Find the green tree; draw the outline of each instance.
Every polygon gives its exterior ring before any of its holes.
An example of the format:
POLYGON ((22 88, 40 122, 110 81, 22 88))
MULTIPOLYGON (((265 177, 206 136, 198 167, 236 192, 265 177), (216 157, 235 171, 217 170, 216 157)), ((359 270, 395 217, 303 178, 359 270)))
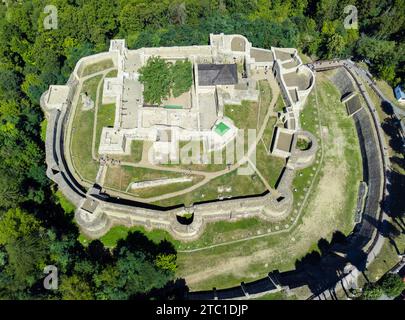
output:
POLYGON ((9 263, 7 271, 8 272, 13 275, 14 282, 21 284, 32 285, 37 281, 39 281, 42 275, 42 268, 45 264, 47 255, 47 250, 45 241, 38 237, 31 235, 10 240, 5 246, 8 255, 9 263))
POLYGON ((10 209, 4 214, 0 220, 0 244, 6 244, 16 240, 19 238, 23 238, 35 234, 39 234, 43 229, 40 222, 34 217, 26 212, 21 210, 19 207, 15 209, 10 209))
POLYGON ((343 51, 345 46, 345 42, 343 37, 335 32, 327 41, 326 46, 327 51, 326 56, 327 58, 340 57, 340 56, 343 51))
POLYGON ((7 70, 1 70, 0 68, 0 98, 5 100, 10 99, 14 99, 18 98, 19 92, 20 78, 15 71, 7 70))
POLYGON ((117 264, 118 272, 120 276, 115 285, 125 292, 128 298, 136 294, 146 293, 155 288, 162 288, 168 281, 172 279, 173 274, 164 270, 163 271, 154 266, 154 264, 147 260, 143 254, 139 252, 133 252, 123 249, 120 254, 117 264))
POLYGON ((173 81, 172 88, 173 97, 177 97, 184 93, 188 91, 192 85, 192 67, 191 62, 187 60, 183 61, 178 60, 171 66, 172 80, 173 81))
POLYGON ((382 296, 383 292, 383 291, 381 287, 375 284, 371 283, 368 283, 364 286, 362 294, 362 299, 367 300, 375 300, 382 296))
POLYGON ((162 288, 169 281, 173 279, 174 273, 165 269, 156 266, 154 262, 149 260, 147 256, 139 251, 132 252, 123 246, 118 253, 116 263, 105 268, 98 274, 93 277, 97 288, 96 296, 100 299, 128 299, 133 296, 139 294, 144 294, 150 292, 150 290, 162 288))
POLYGON ((403 290, 405 290, 405 284, 402 278, 397 274, 387 273, 380 281, 380 286, 382 290, 387 296, 395 298, 396 297, 400 295, 403 290))
POLYGON ((83 278, 77 275, 70 276, 62 276, 59 288, 60 292, 62 296, 62 299, 67 300, 93 300, 94 296, 91 285, 83 278))
POLYGON ((177 257, 175 254, 158 254, 155 260, 155 265, 159 268, 165 270, 174 271, 172 272, 176 271, 177 267, 176 261, 177 257))
POLYGON ((139 81, 144 85, 144 89, 143 94, 144 98, 147 103, 161 104, 162 100, 167 98, 170 93, 171 83, 172 79, 170 69, 168 63, 163 59, 159 57, 151 57, 144 66, 139 69, 139 81))

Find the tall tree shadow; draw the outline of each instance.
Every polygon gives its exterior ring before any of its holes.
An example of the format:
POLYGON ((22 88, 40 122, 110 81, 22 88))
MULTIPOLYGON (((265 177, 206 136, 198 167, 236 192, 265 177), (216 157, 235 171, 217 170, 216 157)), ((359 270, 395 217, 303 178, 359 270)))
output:
POLYGON ((121 251, 122 248, 125 248, 132 252, 137 251, 141 252, 147 256, 155 257, 159 254, 176 254, 176 250, 172 243, 166 240, 163 240, 158 243, 155 242, 146 237, 144 234, 138 231, 129 232, 126 238, 118 241, 113 253, 116 254, 121 251))
POLYGON ((187 299, 187 296, 189 292, 189 289, 184 278, 179 278, 169 282, 163 288, 151 290, 149 293, 145 294, 136 295, 130 298, 136 300, 183 300, 187 299))
MULTIPOLYGON (((163 240, 157 243, 149 239, 142 233, 138 231, 130 232, 126 238, 119 240, 113 252, 113 256, 117 257, 124 248, 132 252, 142 252, 149 260, 154 261, 159 254, 164 254, 166 255, 173 254, 177 256, 177 252, 172 243, 166 240, 163 240)), ((153 289, 149 292, 131 297, 131 299, 144 300, 166 300, 185 299, 189 291, 189 289, 184 279, 178 278, 167 283, 163 288, 153 289)), ((96 252, 100 252, 101 248, 98 247, 96 252)))
POLYGON ((404 220, 405 208, 405 198, 404 194, 405 186, 405 176, 395 171, 391 170, 387 172, 387 189, 388 193, 383 204, 383 208, 388 215, 395 220, 402 226, 401 229, 404 230, 405 226, 404 220))
MULTIPOLYGON (((334 285, 341 279, 344 274, 344 270, 348 263, 355 262, 362 259, 357 256, 361 254, 363 258, 362 252, 356 252, 356 260, 348 254, 341 252, 348 240, 346 236, 338 230, 333 234, 330 242, 322 237, 317 243, 319 251, 313 251, 296 261, 295 266, 295 270, 279 273, 278 276, 281 285, 286 285, 292 288, 298 287, 306 284, 314 295, 319 295, 325 290, 333 290, 334 285)), ((331 291, 332 298, 335 294, 331 291)))

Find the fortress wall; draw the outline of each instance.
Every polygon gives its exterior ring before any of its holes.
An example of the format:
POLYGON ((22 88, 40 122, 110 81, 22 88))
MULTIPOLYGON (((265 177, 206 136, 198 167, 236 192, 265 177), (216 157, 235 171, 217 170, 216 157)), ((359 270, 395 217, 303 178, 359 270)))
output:
POLYGON ((77 63, 74 70, 72 74, 76 76, 76 77, 80 77, 86 66, 103 61, 104 60, 112 59, 113 62, 115 67, 117 66, 117 57, 118 59, 116 52, 104 52, 81 58, 77 63))
POLYGON ((290 158, 288 162, 287 166, 295 170, 307 167, 313 163, 316 157, 316 153, 318 149, 318 145, 317 138, 311 133, 307 131, 299 131, 294 135, 293 144, 293 150, 290 158), (309 140, 311 144, 310 148, 307 150, 300 150, 295 147, 297 142, 298 138, 303 138, 309 140))
POLYGON ((54 109, 47 113, 47 118, 48 122, 46 130, 46 139, 45 143, 46 153, 46 162, 48 166, 48 168, 57 168, 58 164, 58 158, 56 154, 56 150, 54 140, 55 135, 56 137, 57 125, 60 115, 60 111, 54 109))
POLYGON ((75 76, 71 75, 66 84, 69 90, 67 97, 67 101, 61 105, 60 110, 48 110, 45 101, 45 96, 47 95, 48 91, 43 94, 40 100, 41 106, 47 117, 48 121, 46 139, 45 143, 46 149, 47 176, 57 184, 59 188, 67 198, 70 201, 76 206, 79 206, 84 198, 84 194, 81 186, 77 182, 68 169, 64 155, 64 147, 65 143, 64 138, 65 125, 69 116, 69 113, 73 97, 76 91, 77 81, 75 76))
POLYGON ((170 58, 174 59, 179 58, 186 58, 190 56, 197 55, 202 56, 206 55, 207 56, 211 56, 211 45, 204 45, 202 46, 189 46, 185 47, 179 46, 167 47, 145 48, 139 49, 144 56, 145 60, 151 56, 160 56, 163 58, 170 58))
POLYGON ((368 184, 368 193, 364 209, 364 216, 369 217, 364 220, 360 227, 359 234, 367 238, 372 236, 370 235, 374 229, 373 220, 377 221, 380 207, 380 193, 383 188, 381 172, 382 172, 382 165, 378 156, 379 152, 374 131, 373 130, 370 117, 365 109, 362 109, 353 116, 358 134, 360 146, 361 146, 363 165, 363 180, 368 184))
MULTIPOLYGON (((109 225, 124 225, 129 227, 137 225, 141 225, 149 229, 159 228, 168 231, 176 238, 185 241, 190 241, 198 238, 205 228, 206 223, 221 221, 234 221, 244 218, 257 217, 268 220, 279 220, 281 216, 284 218, 290 211, 293 205, 285 205, 281 206, 281 211, 270 201, 265 200, 269 199, 269 195, 266 195, 244 199, 232 199, 219 202, 199 204, 189 208, 182 208, 166 211, 161 211, 128 206, 117 204, 103 204, 100 209, 109 221, 109 225), (176 216, 180 216, 186 213, 193 213, 194 219, 192 223, 188 225, 183 225, 178 222, 176 216)), ((286 195, 286 201, 292 201, 292 196, 286 195)), ((81 227, 88 228, 85 225, 81 227)), ((106 228, 105 232, 109 231, 106 228)))
POLYGON ((354 82, 355 81, 366 102, 368 109, 363 108, 353 115, 358 135, 363 164, 363 180, 368 184, 368 193, 365 203, 363 213, 363 218, 352 238, 351 237, 350 247, 373 247, 373 236, 376 232, 376 225, 380 219, 381 211, 380 202, 384 195, 384 186, 385 182, 384 167, 384 151, 382 148, 381 138, 378 133, 378 126, 370 111, 374 109, 373 103, 369 98, 366 91, 363 90, 363 85, 356 77, 350 69, 345 66, 343 68, 339 68, 336 74, 332 77, 332 81, 335 83, 342 95, 346 95, 351 92, 355 91, 354 82))
POLYGON ((289 92, 288 91, 287 86, 283 78, 282 77, 282 68, 280 63, 278 62, 280 61, 275 61, 273 68, 273 75, 275 70, 276 74, 276 79, 278 83, 282 93, 284 99, 286 103, 286 107, 293 106, 292 99, 289 92))

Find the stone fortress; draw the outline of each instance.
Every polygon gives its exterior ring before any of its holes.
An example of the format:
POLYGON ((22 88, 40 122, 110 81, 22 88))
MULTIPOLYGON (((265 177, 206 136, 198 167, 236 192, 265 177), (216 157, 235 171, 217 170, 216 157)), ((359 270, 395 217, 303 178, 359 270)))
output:
POLYGON ((79 61, 66 86, 52 86, 41 96, 41 105, 48 119, 46 150, 49 177, 56 182, 67 198, 77 206, 76 219, 83 232, 90 237, 99 237, 108 231, 111 226, 119 224, 128 226, 142 225, 149 229, 160 228, 167 230, 176 238, 189 241, 199 236, 207 222, 222 220, 232 220, 254 216, 276 220, 284 219, 292 210, 293 198, 291 186, 295 170, 309 166, 315 159, 317 143, 313 135, 300 129, 299 115, 315 82, 314 73, 301 60, 296 49, 273 47, 269 50, 254 47, 246 38, 240 35, 210 34, 210 45, 198 46, 147 48, 127 50, 124 40, 111 40, 110 51, 83 58, 79 61), (191 207, 177 207, 173 209, 145 206, 140 203, 131 203, 109 196, 97 183, 86 191, 79 183, 70 167, 69 159, 65 159, 65 141, 68 135, 65 125, 71 117, 72 102, 78 94, 79 73, 86 66, 110 58, 118 71, 116 77, 104 79, 102 102, 115 104, 114 126, 102 128, 99 154, 129 154, 131 140, 145 140, 153 142, 153 158, 157 163, 166 157, 175 160, 178 156, 178 141, 201 140, 205 151, 220 150, 235 137, 238 129, 230 118, 224 116, 224 104, 240 104, 245 100, 256 101, 260 98, 256 85, 257 81, 270 78, 277 82, 285 104, 283 111, 277 114, 282 125, 275 128, 270 149, 272 155, 286 159, 286 166, 279 180, 275 194, 268 192, 263 195, 197 204, 191 207), (176 98, 170 97, 160 105, 148 105, 142 98, 143 87, 138 78, 138 70, 151 56, 159 56, 169 61, 189 59, 193 66, 193 85, 189 91, 176 98), (309 150, 299 150, 295 144, 299 138, 309 141, 309 150), (188 224, 180 223, 178 217, 185 214, 192 214, 192 221, 188 224))
POLYGON ((125 40, 112 40, 109 51, 118 70, 117 78, 105 78, 102 103, 115 103, 116 107, 114 128, 103 128, 99 150, 99 154, 129 154, 131 140, 146 140, 153 141, 154 160, 158 161, 163 159, 178 160, 178 141, 202 140, 205 151, 220 150, 235 138, 237 130, 232 120, 224 115, 224 104, 241 104, 243 100, 256 101, 260 98, 256 85, 258 79, 254 72, 260 69, 269 70, 274 69, 274 74, 278 82, 287 105, 286 112, 281 116, 286 128, 277 130, 273 151, 274 155, 286 158, 290 155, 292 136, 299 128, 299 114, 313 85, 313 75, 309 69, 303 65, 295 49, 273 48, 269 50, 254 48, 245 37, 237 35, 218 35, 210 34, 210 45, 158 48, 144 48, 136 50, 128 50, 125 45, 125 40), (187 59, 193 63, 193 86, 189 91, 176 98, 171 97, 165 101, 162 106, 146 104, 142 96, 143 86, 138 80, 139 76, 138 70, 153 56, 158 56, 170 62, 187 59), (238 65, 242 69, 239 74, 238 65))

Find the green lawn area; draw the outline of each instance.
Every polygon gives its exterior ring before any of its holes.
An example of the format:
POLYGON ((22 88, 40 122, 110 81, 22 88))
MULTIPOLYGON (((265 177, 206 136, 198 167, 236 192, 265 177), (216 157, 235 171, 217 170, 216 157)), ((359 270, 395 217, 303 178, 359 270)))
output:
POLYGON ((40 136, 42 141, 45 142, 46 140, 46 133, 48 122, 46 118, 44 118, 44 119, 40 124, 40 136))
POLYGON ((113 78, 117 77, 118 71, 119 70, 111 70, 113 71, 109 71, 106 75, 106 78, 113 78))
POLYGON ((277 118, 275 117, 270 117, 265 129, 263 133, 262 139, 267 148, 269 149, 272 141, 274 129, 276 125, 277 121, 277 118))
POLYGON ((178 191, 187 188, 200 181, 203 177, 199 176, 191 175, 194 180, 190 182, 176 183, 162 186, 139 189, 134 190, 128 189, 130 183, 135 182, 152 180, 184 177, 185 175, 181 173, 143 168, 120 165, 122 166, 110 167, 108 168, 104 185, 105 187, 120 191, 136 196, 146 198, 178 191))
POLYGON ((83 77, 102 71, 106 69, 114 67, 114 65, 112 59, 106 59, 95 63, 89 64, 85 66, 80 76, 83 77))
POLYGON ((256 167, 271 186, 275 187, 277 181, 285 165, 285 160, 281 158, 275 157, 268 154, 268 151, 270 151, 270 146, 275 124, 276 124, 277 118, 271 117, 268 122, 265 130, 263 134, 262 141, 260 141, 256 149, 256 167))
POLYGON ((270 86, 267 80, 262 80, 258 82, 258 85, 260 93, 260 110, 258 116, 257 126, 256 128, 258 131, 263 123, 264 119, 269 107, 271 101, 272 95, 270 86))
POLYGON ((242 101, 242 105, 224 105, 224 115, 228 117, 234 121, 235 126, 241 129, 257 129, 257 125, 258 103, 256 102, 242 101))
POLYGON ((191 192, 180 196, 156 202, 154 203, 161 206, 169 206, 182 203, 180 204, 190 205, 194 203, 205 201, 218 199, 220 196, 224 197, 249 195, 262 193, 266 190, 265 187, 257 175, 248 176, 244 175, 238 175, 236 170, 216 178, 191 192), (224 190, 220 193, 217 188, 223 188, 224 190), (226 191, 226 187, 231 187, 231 191, 226 191))
POLYGON ((279 292, 272 293, 264 295, 258 298, 252 300, 294 300, 298 299, 294 296, 295 295, 289 296, 283 291, 279 291, 279 292))
POLYGON ((243 130, 244 146, 244 153, 245 155, 249 147, 248 134, 248 130, 257 129, 257 124, 259 109, 259 104, 256 102, 242 101, 241 105, 224 105, 224 115, 232 119, 235 125, 239 130, 243 130))
MULTIPOLYGON (((71 137, 71 153, 73 165, 83 180, 92 183, 95 179, 98 171, 99 165, 92 157, 92 142, 94 122, 94 109, 88 110, 86 111, 82 110, 82 103, 79 102, 74 115, 71 137)), ((87 92, 95 103, 96 100, 97 87, 102 77, 103 76, 98 76, 89 79, 84 82, 81 92, 87 92)))
POLYGON ((145 188, 133 190, 128 190, 128 192, 136 196, 142 197, 143 198, 147 198, 164 194, 172 193, 175 192, 191 187, 202 180, 204 178, 201 176, 191 176, 193 177, 193 181, 187 182, 177 183, 154 187, 149 188, 145 188))
MULTIPOLYGON (((140 226, 135 226, 130 228, 123 226, 114 226, 103 236, 99 240, 103 243, 105 247, 112 249, 117 245, 118 241, 127 237, 130 232, 139 232, 145 235, 150 240, 156 243, 158 243, 165 240, 171 242, 176 248, 180 241, 173 239, 169 233, 163 230, 155 229, 156 230, 147 231, 144 227, 140 226)), ((84 234, 80 233, 78 237, 78 240, 82 245, 87 246, 92 240, 86 237, 84 234)))
POLYGON ((95 149, 96 154, 98 154, 98 150, 100 142, 102 130, 103 127, 111 127, 114 125, 115 111, 115 104, 107 104, 105 105, 100 105, 98 109, 97 116, 96 140, 95 149))
POLYGON ((280 94, 276 102, 274 109, 275 112, 282 112, 285 106, 283 99, 281 95, 280 94))

